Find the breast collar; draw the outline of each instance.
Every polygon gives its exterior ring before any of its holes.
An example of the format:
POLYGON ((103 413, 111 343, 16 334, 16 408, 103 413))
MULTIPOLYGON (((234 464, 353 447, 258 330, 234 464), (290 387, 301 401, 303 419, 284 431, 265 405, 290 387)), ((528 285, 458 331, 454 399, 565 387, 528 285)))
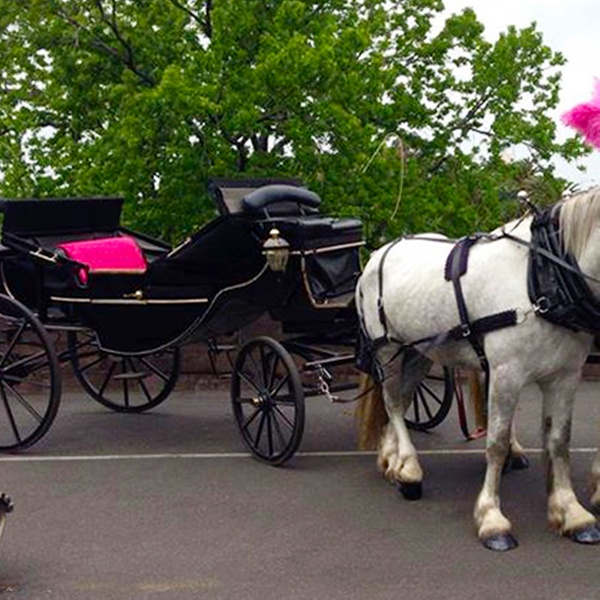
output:
POLYGON ((587 276, 583 274, 574 256, 563 249, 559 232, 559 210, 548 209, 535 215, 532 222, 528 274, 528 291, 529 297, 538 315, 554 324, 579 332, 597 333, 600 329, 600 302, 594 296, 586 280, 587 276), (561 260, 552 260, 549 255, 561 260))

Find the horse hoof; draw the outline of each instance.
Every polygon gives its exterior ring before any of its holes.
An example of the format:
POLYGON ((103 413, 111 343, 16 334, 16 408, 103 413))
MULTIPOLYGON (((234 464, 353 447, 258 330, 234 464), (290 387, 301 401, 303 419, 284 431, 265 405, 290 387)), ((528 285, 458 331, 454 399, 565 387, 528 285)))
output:
POLYGON ((518 541, 509 533, 499 533, 483 540, 482 541, 484 547, 492 551, 501 552, 508 551, 518 547, 518 541))
POLYGON ((423 487, 421 482, 405 483, 399 482, 395 485, 397 490, 406 500, 413 501, 421 499, 422 495, 423 487))
POLYGON ((14 506, 10 498, 5 494, 3 492, 0 496, 0 515, 7 514, 13 511, 14 506))
POLYGON ((527 457, 522 455, 516 456, 509 456, 504 463, 502 471, 504 473, 514 470, 524 470, 530 467, 530 462, 527 457))
POLYGON ((567 534, 571 540, 581 544, 596 544, 600 543, 600 528, 596 525, 591 525, 580 529, 576 530, 567 534))
POLYGON ((518 455, 520 456, 515 456, 511 458, 511 469, 516 470, 523 470, 528 469, 530 465, 530 461, 527 457, 523 455, 518 455))

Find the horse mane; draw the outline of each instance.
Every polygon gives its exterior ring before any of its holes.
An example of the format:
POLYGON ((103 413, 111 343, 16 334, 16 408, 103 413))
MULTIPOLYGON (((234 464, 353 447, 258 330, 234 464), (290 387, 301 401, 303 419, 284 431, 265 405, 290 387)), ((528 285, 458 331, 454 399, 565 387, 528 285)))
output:
POLYGON ((594 187, 561 201, 554 206, 554 211, 559 210, 559 220, 563 249, 573 255, 575 259, 579 260, 600 217, 600 187, 594 187))

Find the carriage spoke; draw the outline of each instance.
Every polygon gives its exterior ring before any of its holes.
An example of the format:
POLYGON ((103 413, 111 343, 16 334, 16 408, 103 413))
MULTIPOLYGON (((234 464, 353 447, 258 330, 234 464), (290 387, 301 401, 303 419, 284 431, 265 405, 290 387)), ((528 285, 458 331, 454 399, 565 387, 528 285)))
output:
POLYGON ((122 379, 123 399, 125 408, 130 406, 129 391, 129 380, 126 376, 129 372, 128 368, 129 362, 129 358, 123 358, 121 362, 121 368, 123 377, 122 379))
POLYGON ((42 422, 43 418, 31 405, 27 399, 15 388, 10 386, 7 386, 12 393, 18 403, 22 406, 40 423, 42 422))
POLYGON ((22 322, 19 327, 8 346, 0 363, 0 368, 4 367, 5 364, 8 358, 11 354, 17 343, 25 330, 26 326, 26 322, 22 322))
POLYGON ((41 389, 48 389, 52 388, 51 383, 43 381, 34 380, 30 380, 26 377, 21 377, 10 375, 5 375, 3 379, 6 382, 10 384, 16 384, 14 385, 25 383, 29 386, 35 387, 41 389))
MULTIPOLYGON (((252 372, 255 376, 259 376, 262 371, 262 369, 261 365, 257 362, 255 357, 251 354, 249 354, 249 358, 252 364, 251 366, 252 368, 252 372)), ((264 380, 262 383, 264 387, 264 380)), ((257 390, 259 389, 258 387, 257 390)))
POLYGON ((280 396, 273 399, 273 404, 277 406, 277 405, 286 406, 295 406, 296 402, 293 394, 288 394, 280 396))
POLYGON ((256 434, 254 440, 257 447, 258 445, 259 447, 266 418, 266 412, 263 410, 260 411, 261 417, 258 426, 256 434))
POLYGON ((149 361, 147 357, 140 357, 140 361, 161 379, 165 382, 169 380, 169 376, 163 371, 158 367, 149 361))
POLYGON ((272 415, 271 411, 267 411, 266 418, 267 416, 267 440, 268 444, 269 456, 273 456, 274 452, 273 445, 273 434, 272 415))
POLYGON ((141 377, 138 381, 140 387, 147 401, 151 401, 152 399, 152 395, 145 382, 141 377))
POLYGON ((16 421, 10 404, 6 395, 5 384, 0 385, 0 393, 2 397, 2 402, 5 408, 9 421, 9 422, 17 443, 21 443, 22 440, 16 424, 16 421))
POLYGON ((99 389, 99 394, 103 394, 109 384, 114 372, 117 367, 117 363, 113 362, 109 368, 108 372, 107 372, 105 377, 100 388, 99 389))
POLYGON ((285 447, 286 443, 286 439, 282 431, 281 426, 279 420, 276 415, 276 411, 274 411, 272 415, 275 430, 279 439, 280 445, 281 447, 285 447))
POLYGON ((97 358, 91 362, 84 365, 80 365, 81 372, 85 372, 99 364, 105 360, 107 360, 105 356, 101 354, 93 354, 91 353, 86 355, 79 355, 79 360, 93 356, 97 356, 97 358))
POLYGON ((294 424, 283 412, 278 406, 274 406, 274 411, 278 413, 283 421, 292 431, 294 427, 294 424))
MULTIPOLYGON (((427 416, 430 420, 434 417, 433 416, 431 409, 430 409, 426 399, 423 392, 420 388, 417 393, 418 399, 421 403, 424 409, 427 414, 427 416)), ((415 405, 417 405, 417 402, 415 402, 415 405)))
POLYGON ((436 394, 426 383, 422 383, 420 387, 421 390, 423 394, 423 398, 425 393, 434 401, 439 405, 442 403, 440 399, 436 394))
POLYGON ((243 371, 240 370, 238 374, 239 374, 241 379, 242 379, 258 393, 262 391, 254 382, 248 374, 243 371))
POLYGON ((38 370, 47 366, 46 352, 42 350, 38 353, 26 356, 10 363, 4 370, 5 373, 10 373, 10 371, 27 367, 27 374, 30 374, 38 370), (41 361, 40 359, 45 359, 41 361))
POLYGON ((242 424, 243 429, 248 430, 248 428, 256 418, 262 412, 260 408, 256 408, 255 410, 242 424))
POLYGON ((278 394, 280 390, 283 386, 289 379, 289 373, 285 372, 279 381, 276 386, 269 391, 270 395, 274 397, 278 394))

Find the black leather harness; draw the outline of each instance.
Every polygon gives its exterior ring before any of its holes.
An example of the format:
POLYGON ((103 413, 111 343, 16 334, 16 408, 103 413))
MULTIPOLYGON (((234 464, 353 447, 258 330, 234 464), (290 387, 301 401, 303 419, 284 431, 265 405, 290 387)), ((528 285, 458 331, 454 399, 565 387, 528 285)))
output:
POLYGON ((535 215, 531 228, 532 236, 528 275, 528 291, 529 297, 538 315, 554 324, 562 326, 574 331, 583 331, 594 334, 600 331, 600 303, 594 296, 587 283, 588 279, 599 281, 582 272, 575 258, 563 248, 559 233, 559 211, 550 209, 535 215))
POLYGON ((373 358, 377 349, 391 342, 399 346, 391 361, 406 350, 424 344, 435 346, 450 341, 467 340, 476 353, 483 371, 489 374, 489 366, 480 338, 485 334, 498 329, 515 325, 517 321, 517 310, 510 310, 490 315, 471 321, 462 290, 461 277, 467 272, 469 251, 472 246, 483 237, 488 237, 484 233, 455 240, 440 238, 430 238, 434 241, 452 243, 453 247, 447 258, 445 268, 445 279, 453 283, 459 316, 460 324, 445 332, 429 336, 410 342, 399 340, 389 336, 386 316, 383 299, 383 268, 387 255, 396 244, 406 238, 401 238, 393 242, 385 249, 378 266, 378 297, 377 302, 378 316, 384 334, 372 341, 368 336, 361 318, 357 349, 357 367, 361 370, 369 373, 379 382, 384 380, 383 367, 373 358))
POLYGON ((481 336, 495 330, 515 325, 517 321, 517 315, 516 310, 508 310, 481 318, 471 322, 462 290, 461 279, 468 269, 468 258, 471 247, 486 235, 479 234, 460 239, 455 244, 447 258, 445 268, 445 279, 452 282, 455 294, 460 321, 460 336, 468 341, 476 354, 483 370, 487 374, 489 370, 489 366, 481 340, 481 336))
POLYGON ((392 243, 385 249, 378 266, 378 317, 384 333, 373 341, 369 338, 361 318, 357 355, 357 368, 368 372, 381 382, 384 378, 382 366, 373 358, 377 349, 390 342, 397 344, 399 348, 392 360, 407 349, 426 344, 433 346, 450 341, 467 340, 475 352, 484 372, 489 375, 489 368, 481 337, 494 330, 516 325, 518 321, 517 311, 513 309, 490 315, 471 321, 462 290, 461 278, 467 272, 469 253, 473 245, 482 239, 492 240, 507 239, 529 248, 528 293, 535 313, 546 320, 574 331, 593 333, 600 331, 600 303, 591 292, 587 280, 600 281, 582 272, 575 258, 563 250, 559 232, 559 208, 551 207, 547 210, 534 214, 531 227, 531 242, 516 237, 506 232, 496 236, 489 234, 478 234, 456 240, 434 237, 429 238, 422 236, 418 238, 454 244, 446 260, 444 272, 445 279, 453 283, 460 323, 448 331, 409 342, 399 340, 389 336, 383 298, 383 267, 388 253, 402 238, 392 243))

